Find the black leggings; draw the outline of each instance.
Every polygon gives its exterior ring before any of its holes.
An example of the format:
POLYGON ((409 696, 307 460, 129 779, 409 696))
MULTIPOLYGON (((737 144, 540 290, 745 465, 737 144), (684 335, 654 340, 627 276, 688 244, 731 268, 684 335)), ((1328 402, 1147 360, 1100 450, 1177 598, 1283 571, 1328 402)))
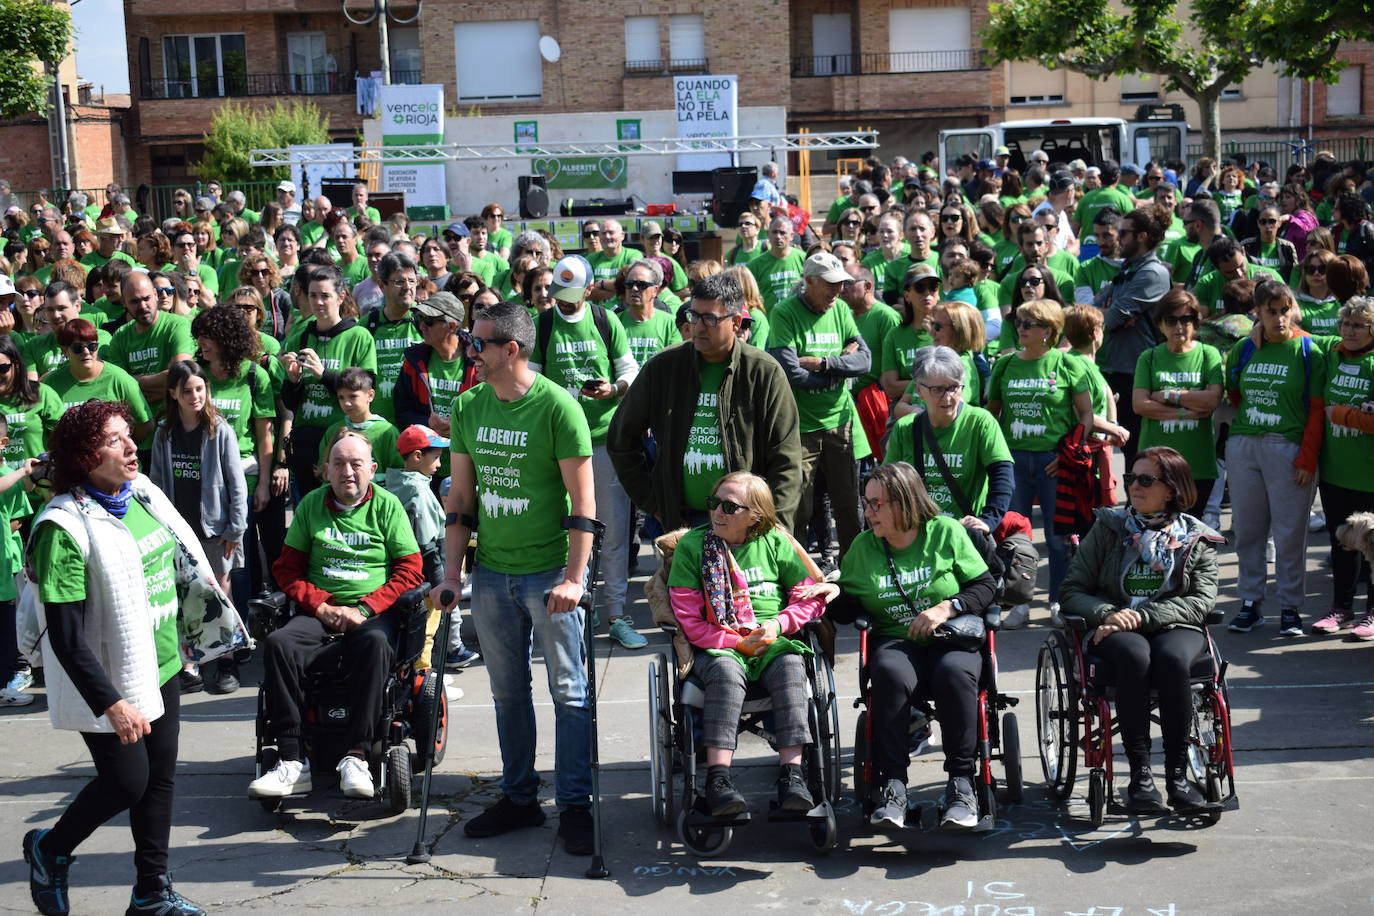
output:
POLYGON ((913 702, 933 700, 946 758, 945 769, 950 775, 973 776, 976 766, 978 684, 982 668, 982 653, 931 646, 920 646, 908 639, 882 636, 874 641, 868 662, 871 685, 870 713, 873 724, 872 757, 879 780, 898 779, 906 783, 909 758, 909 729, 913 702))
POLYGON ((1178 628, 1147 635, 1131 631, 1118 631, 1090 649, 1106 666, 1105 678, 1116 687, 1116 711, 1123 746, 1131 762, 1147 762, 1150 754, 1149 717, 1150 690, 1157 692, 1166 767, 1178 767, 1184 764, 1192 711, 1190 677, 1191 664, 1205 649, 1205 640, 1200 630, 1178 628))
POLYGON ((1337 530, 1353 513, 1374 511, 1374 493, 1349 489, 1320 480, 1319 487, 1332 553, 1333 581, 1333 606, 1347 610, 1353 609, 1357 586, 1361 580, 1365 584, 1368 608, 1374 612, 1374 581, 1369 564, 1360 553, 1345 548, 1337 541, 1337 530))
POLYGON ((180 693, 178 677, 173 676, 160 689, 165 713, 151 723, 151 732, 133 744, 121 744, 118 736, 111 733, 82 733, 96 769, 96 777, 83 788, 43 840, 44 852, 53 855, 69 855, 100 826, 127 809, 135 848, 134 858, 138 883, 146 885, 149 880, 167 874, 175 769, 178 754, 180 693))
POLYGON ((1134 410, 1132 400, 1134 385, 1134 373, 1104 373, 1104 378, 1110 390, 1120 395, 1117 401, 1117 423, 1131 433, 1127 444, 1120 449, 1123 455, 1125 470, 1130 471, 1139 447, 1139 441, 1141 418, 1134 410))
POLYGON ((298 422, 293 428, 290 439, 290 448, 288 465, 298 498, 302 498, 321 484, 314 471, 319 461, 319 450, 327 428, 323 426, 302 425, 298 422))
POLYGON ((1213 479, 1205 479, 1203 480, 1195 480, 1197 498, 1193 505, 1186 510, 1187 514, 1201 520, 1205 514, 1207 505, 1217 480, 1213 479))

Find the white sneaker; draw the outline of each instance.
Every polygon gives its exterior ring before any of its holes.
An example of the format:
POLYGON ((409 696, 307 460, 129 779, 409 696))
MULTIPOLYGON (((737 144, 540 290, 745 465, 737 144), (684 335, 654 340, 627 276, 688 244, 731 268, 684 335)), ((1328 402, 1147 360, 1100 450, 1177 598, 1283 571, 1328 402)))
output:
POLYGON ((346 797, 355 798, 372 799, 375 794, 374 784, 367 763, 354 755, 347 755, 340 760, 336 768, 339 774, 341 790, 346 797))
POLYGON ((1311 511, 1309 517, 1309 523, 1308 527, 1309 531, 1314 533, 1323 530, 1326 526, 1326 518, 1323 511, 1311 511))
POLYGON ((34 696, 23 691, 8 687, 0 688, 0 707, 12 708, 23 707, 31 704, 36 700, 34 696))
POLYGON ((1267 564, 1273 564, 1276 559, 1276 548, 1274 540, 1272 536, 1267 539, 1265 556, 1267 564))
POLYGON ((1061 614, 1061 607, 1059 602, 1053 602, 1049 604, 1050 618, 1050 622, 1053 627, 1063 629, 1065 626, 1065 622, 1061 614))
POLYGON ((280 760, 272 769, 250 783, 247 794, 252 798, 279 798, 291 795, 309 793, 313 788, 309 761, 280 760))

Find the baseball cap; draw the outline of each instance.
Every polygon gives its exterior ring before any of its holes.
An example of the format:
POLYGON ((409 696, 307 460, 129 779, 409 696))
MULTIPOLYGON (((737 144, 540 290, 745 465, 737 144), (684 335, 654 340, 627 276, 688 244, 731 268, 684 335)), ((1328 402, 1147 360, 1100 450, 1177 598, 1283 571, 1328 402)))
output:
POLYGON ((296 193, 297 189, 295 184, 292 181, 284 180, 277 185, 277 190, 293 193, 296 193))
POLYGON ((978 170, 995 170, 997 167, 995 160, 991 158, 983 158, 978 161, 976 166, 978 170))
POLYGON ((656 221, 646 221, 640 224, 640 236, 644 238, 659 236, 663 236, 663 229, 660 223, 656 221))
POLYGON ((1008 147, 1004 145, 996 147, 994 155, 997 156, 1009 156, 1010 152, 1008 147))
POLYGON ((0 273, 0 296, 15 294, 16 289, 11 278, 7 275, 0 273))
POLYGON ((466 311, 462 302, 451 293, 444 291, 437 291, 427 298, 416 303, 413 307, 414 311, 423 317, 445 318, 463 324, 466 319, 466 311))
POLYGON ((921 262, 916 264, 907 270, 903 280, 903 290, 920 281, 927 279, 938 279, 935 269, 928 263, 921 262))
POLYGON ((1075 180, 1071 172, 1064 170, 1058 170, 1051 175, 1048 182, 1048 187, 1051 192, 1062 192, 1075 185, 1075 180))
POLYGON ((1120 168, 1121 174, 1130 174, 1139 177, 1144 175, 1143 169, 1139 166, 1133 163, 1125 163, 1120 168))
POLYGON ((852 279, 840 260, 832 254, 825 252, 818 252, 809 257, 805 262, 803 270, 803 277, 818 277, 826 282, 835 283, 843 283, 852 279))
POLYGON ((557 300, 570 303, 579 303, 584 299, 592 279, 589 263, 583 258, 575 256, 567 256, 558 261, 554 267, 550 295, 557 300))
POLYGON ((95 232, 98 235, 114 235, 121 236, 125 234, 125 230, 115 217, 107 217, 97 221, 95 232))
POLYGON ((470 232, 464 222, 460 221, 455 221, 447 226, 444 230, 444 234, 451 234, 461 238, 466 238, 470 237, 470 232))
POLYGON ((434 430, 427 426, 419 424, 406 427, 399 435, 395 444, 397 451, 403 456, 418 450, 429 448, 439 448, 446 449, 450 447, 450 440, 439 436, 434 430))

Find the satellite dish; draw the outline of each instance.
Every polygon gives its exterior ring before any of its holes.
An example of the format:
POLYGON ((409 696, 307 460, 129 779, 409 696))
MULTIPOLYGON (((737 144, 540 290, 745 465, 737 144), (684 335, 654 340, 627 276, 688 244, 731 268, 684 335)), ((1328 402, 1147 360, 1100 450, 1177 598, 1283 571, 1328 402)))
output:
POLYGON ((557 62, 561 57, 561 49, 558 41, 551 36, 545 35, 540 38, 538 44, 541 55, 543 59, 549 62, 557 62))

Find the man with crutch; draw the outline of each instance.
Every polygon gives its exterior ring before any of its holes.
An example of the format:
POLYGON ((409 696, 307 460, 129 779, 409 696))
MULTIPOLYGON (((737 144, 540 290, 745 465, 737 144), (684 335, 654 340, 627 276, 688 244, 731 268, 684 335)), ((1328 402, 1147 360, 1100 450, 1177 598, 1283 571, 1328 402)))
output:
POLYGON ((536 737, 531 682, 531 637, 539 639, 555 711, 555 798, 561 810, 558 833, 569 853, 588 856, 594 852, 592 719, 582 601, 586 570, 592 555, 596 514, 589 428, 584 413, 569 392, 528 367, 536 329, 524 305, 503 302, 478 313, 466 348, 481 383, 457 397, 452 411, 451 484, 448 506, 445 567, 448 577, 433 591, 448 608, 462 591, 457 576, 471 530, 480 526, 472 586, 472 615, 491 683, 502 756, 501 799, 464 825, 467 837, 489 837, 544 823, 538 798, 539 777, 535 769, 536 737))

